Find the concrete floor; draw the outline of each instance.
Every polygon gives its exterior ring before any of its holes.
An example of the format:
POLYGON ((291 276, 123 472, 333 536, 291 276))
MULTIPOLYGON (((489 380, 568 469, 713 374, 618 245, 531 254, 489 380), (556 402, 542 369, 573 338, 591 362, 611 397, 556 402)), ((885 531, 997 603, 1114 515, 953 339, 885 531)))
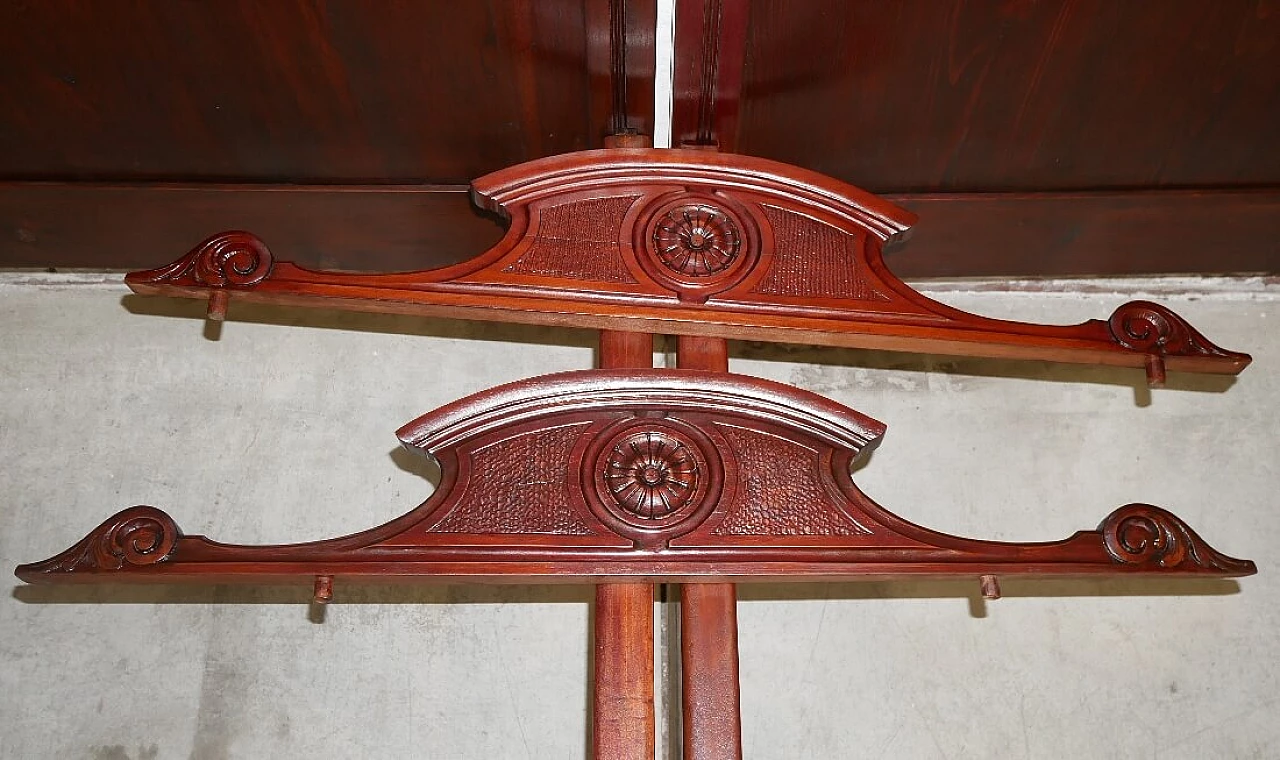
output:
MULTIPOLYGON (((737 346, 732 369, 814 389, 889 424, 885 442, 855 478, 871 496, 904 517, 937 529, 982 538, 1049 541, 1092 526, 1117 505, 1142 500, 1171 508, 1221 550, 1258 561, 1261 575, 1237 583, 1005 582, 1006 599, 984 605, 971 584, 935 583, 743 587, 740 608, 744 741, 749 758, 1280 758, 1280 581, 1267 548, 1280 545, 1277 434, 1280 289, 1255 283, 1242 290, 1190 283, 1191 293, 1160 296, 1217 343, 1254 354, 1256 363, 1235 382, 1171 376, 1172 389, 1147 393, 1140 372, 750 345, 737 346)), ((361 530, 407 511, 431 490, 415 460, 397 450, 393 430, 424 411, 499 382, 592 364, 591 333, 234 306, 217 342, 205 338, 201 304, 132 297, 112 279, 7 276, 0 283, 0 565, 7 568, 60 551, 123 505, 152 504, 170 510, 185 531, 236 543, 294 542, 361 530)), ((0 757, 11 758, 574 758, 586 755, 588 587, 420 587, 344 589, 318 624, 301 588, 35 588, 14 582, 0 603, 0 757)), ((1053 323, 1103 316, 1133 293, 1080 293, 1065 285, 1060 293, 940 292, 942 301, 992 316, 1053 323)), ((1116 285, 1127 290, 1173 287, 1151 281, 1116 285)))

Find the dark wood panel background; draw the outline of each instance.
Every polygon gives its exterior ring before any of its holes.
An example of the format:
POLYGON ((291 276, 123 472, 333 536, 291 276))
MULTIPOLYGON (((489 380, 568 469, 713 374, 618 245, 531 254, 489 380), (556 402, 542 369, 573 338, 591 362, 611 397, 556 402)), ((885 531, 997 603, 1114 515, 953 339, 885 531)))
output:
POLYGON ((750 0, 738 143, 740 151, 804 165, 880 193, 1027 191, 1279 185, 1280 177, 1280 7, 1272 0, 884 0, 869 3, 832 0, 750 0))
MULTIPOLYGON (((77 0, 0 0, 0 266, 140 268, 167 262, 218 230, 243 227, 263 236, 280 257, 315 266, 368 271, 438 266, 471 257, 498 237, 497 225, 470 209, 458 185, 494 169, 545 155, 599 146, 611 123, 609 0, 496 0, 454 3, 401 0, 223 0, 212 2, 77 0)), ((675 134, 696 137, 700 108, 722 148, 793 162, 893 197, 923 216, 912 239, 892 260, 903 277, 1280 271, 1280 7, 1267 0, 678 0, 675 134), (716 97, 698 99, 709 71, 716 97)), ((627 126, 653 132, 653 0, 626 0, 627 126)))
MULTIPOLYGON (((0 5, 0 178, 202 181, 463 183, 490 171, 541 156, 601 146, 611 107, 607 0, 503 0, 452 2, 409 0, 221 0, 217 2, 20 0, 0 5)), ((653 1, 629 0, 631 111, 633 127, 652 133, 653 1)))

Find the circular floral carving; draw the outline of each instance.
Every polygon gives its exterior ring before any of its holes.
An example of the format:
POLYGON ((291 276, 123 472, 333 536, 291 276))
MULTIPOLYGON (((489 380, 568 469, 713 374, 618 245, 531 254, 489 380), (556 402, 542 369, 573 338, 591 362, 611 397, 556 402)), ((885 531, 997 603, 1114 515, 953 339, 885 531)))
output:
POLYGON ((657 219, 653 229, 652 238, 656 257, 665 266, 675 272, 692 277, 708 277, 724 271, 730 267, 738 256, 741 246, 741 235, 735 222, 722 210, 706 203, 692 203, 673 207, 657 219))
POLYGON ((641 430, 626 436, 614 444, 607 457, 603 477, 606 487, 618 506, 630 514, 643 520, 655 520, 669 516, 684 507, 698 490, 701 479, 706 478, 696 456, 686 444, 667 432, 656 430, 641 430))
POLYGON ((697 527, 716 507, 724 486, 724 462, 719 455, 720 446, 700 427, 672 417, 637 416, 617 420, 587 433, 581 471, 582 494, 590 510, 609 528, 643 546, 658 546, 697 527))

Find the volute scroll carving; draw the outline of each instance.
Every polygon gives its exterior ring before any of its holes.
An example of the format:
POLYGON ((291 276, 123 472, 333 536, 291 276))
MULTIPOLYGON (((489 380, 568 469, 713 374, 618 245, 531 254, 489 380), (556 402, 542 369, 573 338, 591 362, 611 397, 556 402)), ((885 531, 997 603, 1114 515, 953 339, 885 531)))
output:
POLYGON ((249 232, 231 231, 213 236, 204 241, 184 257, 164 267, 130 275, 142 281, 193 287, 218 288, 250 288, 264 281, 272 272, 274 258, 264 242, 249 232))
POLYGON ((46 574, 79 573, 94 573, 120 570, 130 566, 143 567, 160 563, 167 559, 182 536, 181 531, 171 517, 162 511, 148 506, 135 506, 115 514, 70 549, 46 561, 26 566, 34 573, 46 574))
POLYGON ((630 578, 692 582, 755 577, 801 580, 998 574, 1035 576, 1167 573, 1231 577, 1254 573, 1254 564, 1218 553, 1177 517, 1157 507, 1138 504, 1121 507, 1094 529, 1047 544, 980 541, 942 534, 904 520, 867 497, 852 481, 851 465, 880 441, 884 425, 820 396, 777 383, 713 372, 653 370, 595 370, 545 376, 494 388, 447 405, 408 424, 397 433, 406 448, 440 461, 442 478, 438 489, 418 508, 377 528, 330 540, 282 546, 235 546, 181 534, 171 517, 151 507, 135 507, 115 515, 74 546, 49 560, 18 567, 17 576, 33 584, 117 580, 215 581, 248 578, 308 582, 315 576, 358 578, 414 577, 422 581, 493 580, 511 576, 549 581, 630 578))
POLYGON ((1226 556, 1212 548, 1178 517, 1160 508, 1143 504, 1133 504, 1115 511, 1100 526, 1106 548, 1112 558, 1125 564, 1175 569, 1185 565, 1194 568, 1212 568, 1227 572, 1249 572, 1253 564, 1226 556))

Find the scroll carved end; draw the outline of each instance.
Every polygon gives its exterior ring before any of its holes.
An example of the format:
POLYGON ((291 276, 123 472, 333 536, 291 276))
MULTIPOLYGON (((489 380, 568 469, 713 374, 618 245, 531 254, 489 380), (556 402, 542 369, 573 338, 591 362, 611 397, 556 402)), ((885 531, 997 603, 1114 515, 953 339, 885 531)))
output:
POLYGON ((132 566, 154 565, 168 559, 182 534, 173 519, 163 511, 149 506, 136 506, 121 511, 104 522, 74 546, 59 554, 43 561, 19 566, 14 573, 23 581, 39 584, 45 577, 73 573, 94 573, 125 570, 132 566))
POLYGON ((1164 509, 1144 504, 1130 504, 1116 510, 1105 519, 1099 527, 1107 553, 1116 563, 1141 567, 1188 571, 1200 571, 1233 576, 1256 574, 1256 565, 1251 561, 1232 558, 1213 549, 1179 518, 1164 509))
POLYGON ((270 275, 274 263, 272 255, 265 243, 253 234, 242 231, 228 231, 211 237, 177 261, 160 268, 132 273, 126 276, 126 284, 166 284, 210 288, 248 289, 258 284, 270 275))
MULTIPOLYGON (((1231 363, 1234 372, 1239 372, 1252 361, 1248 354, 1226 350, 1209 341, 1183 318, 1168 308, 1148 301, 1134 301, 1119 306, 1108 320, 1107 325, 1112 339, 1123 348, 1142 353, 1157 361, 1164 358, 1223 359, 1231 363)), ((1163 365, 1160 361, 1160 370, 1156 375, 1163 374, 1163 365)))

